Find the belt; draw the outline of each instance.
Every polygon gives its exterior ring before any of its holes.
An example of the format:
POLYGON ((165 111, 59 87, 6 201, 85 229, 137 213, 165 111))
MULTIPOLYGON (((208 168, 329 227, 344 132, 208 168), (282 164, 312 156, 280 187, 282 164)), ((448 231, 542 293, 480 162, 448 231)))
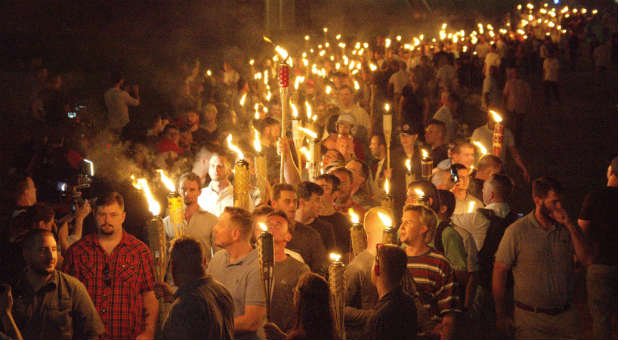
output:
POLYGON ((571 305, 567 304, 563 307, 551 308, 547 308, 533 307, 522 303, 517 301, 515 301, 515 305, 519 308, 526 311, 537 313, 541 313, 545 314, 552 315, 552 316, 557 315, 569 309, 571 305))

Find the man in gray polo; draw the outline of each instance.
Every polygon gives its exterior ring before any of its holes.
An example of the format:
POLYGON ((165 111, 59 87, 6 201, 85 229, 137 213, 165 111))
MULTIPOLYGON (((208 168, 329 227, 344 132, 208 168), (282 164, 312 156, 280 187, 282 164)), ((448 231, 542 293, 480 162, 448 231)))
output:
POLYGON ((561 185, 555 179, 542 177, 535 180, 532 187, 535 210, 518 220, 507 228, 496 253, 493 275, 493 294, 495 302, 497 328, 503 332, 510 333, 510 320, 507 315, 505 295, 508 270, 512 269, 514 282, 514 308, 513 319, 516 339, 537 338, 579 338, 578 313, 572 306, 574 294, 574 267, 573 254, 585 263, 589 255, 586 249, 582 231, 568 217, 561 204, 561 185))
POLYGON ((207 273, 226 287, 231 294, 234 302, 234 339, 257 339, 257 329, 261 326, 266 313, 263 284, 260 278, 257 249, 253 249, 250 242, 252 231, 252 221, 250 213, 244 209, 232 207, 226 207, 213 230, 216 246, 223 248, 214 255, 208 266, 207 273))

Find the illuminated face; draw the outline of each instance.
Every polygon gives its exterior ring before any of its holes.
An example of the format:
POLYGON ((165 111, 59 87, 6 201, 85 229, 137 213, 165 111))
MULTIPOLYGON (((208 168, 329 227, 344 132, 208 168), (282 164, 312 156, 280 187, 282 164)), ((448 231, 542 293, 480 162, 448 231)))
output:
POLYGON ((420 239, 424 239, 425 234, 427 231, 427 227, 420 224, 419 214, 415 211, 404 211, 400 228, 400 241, 405 244, 409 245, 413 244, 420 239))
POLYGON ((379 159, 383 158, 383 147, 380 143, 380 138, 377 136, 373 136, 371 139, 369 147, 371 153, 374 158, 379 159))
POLYGON ((181 189, 181 193, 183 196, 185 206, 190 206, 197 203, 197 199, 201 193, 201 189, 196 181, 189 180, 185 180, 182 184, 181 189))
POLYGON ((347 122, 343 121, 336 123, 337 131, 337 133, 341 135, 350 135, 353 125, 347 122))
POLYGON ((118 233, 122 231, 122 226, 125 220, 126 212, 120 206, 118 203, 114 202, 114 203, 108 205, 98 206, 97 209, 95 218, 97 223, 98 229, 101 234, 108 235, 112 235, 118 233))
POLYGON ((346 168, 353 172, 353 176, 352 185, 354 187, 358 187, 363 183, 365 182, 366 178, 363 172, 362 165, 360 162, 356 161, 350 161, 346 166, 346 168))
POLYGON ((428 144, 433 146, 438 144, 442 142, 443 133, 439 126, 434 124, 431 124, 426 128, 425 133, 425 139, 427 143, 428 144))
POLYGON ((314 218, 318 216, 320 207, 321 207, 321 198, 319 194, 313 193, 309 199, 305 200, 301 199, 303 212, 306 216, 311 216, 309 217, 314 218))
POLYGON ((284 190, 279 193, 279 198, 272 201, 273 208, 276 210, 282 210, 286 215, 289 219, 293 221, 295 219, 295 215, 297 202, 297 196, 296 192, 292 191, 284 190))
POLYGON ((354 101, 354 98, 352 93, 348 88, 344 88, 339 91, 339 99, 342 105, 344 106, 348 106, 353 105, 354 101))
POLYGON ((227 162, 225 158, 219 155, 214 155, 210 160, 209 165, 209 169, 208 173, 212 180, 217 181, 222 181, 227 178, 228 174, 227 162))
POLYGON ((279 216, 269 216, 266 223, 269 232, 272 233, 275 244, 281 244, 281 243, 285 244, 291 240, 291 235, 289 232, 288 225, 288 221, 279 216))
POLYGON ((464 146, 460 148, 459 153, 453 153, 452 158, 453 164, 458 163, 463 165, 469 168, 473 165, 474 161, 474 156, 475 152, 474 148, 466 146, 464 146))
POLYGON ((541 214, 547 218, 553 220, 553 215, 552 217, 553 212, 557 210, 562 208, 561 199, 560 195, 556 194, 554 190, 550 190, 547 195, 544 199, 538 198, 534 198, 535 203, 540 209, 541 214))
POLYGON ((35 240, 33 240, 31 247, 28 249, 24 249, 24 259, 33 271, 40 275, 46 275, 52 273, 56 268, 58 257, 57 248, 57 244, 53 236, 48 234, 39 237, 35 240))
POLYGON ((336 151, 330 150, 326 152, 325 152, 322 159, 323 167, 325 168, 332 163, 338 160, 339 160, 339 156, 336 151))
POLYGON ((234 243, 234 229, 231 223, 229 213, 224 212, 220 217, 217 223, 213 228, 214 238, 216 246, 223 248, 227 247, 234 243))
POLYGON ((339 203, 343 203, 347 202, 350 197, 351 191, 351 179, 348 173, 341 171, 337 171, 332 174, 335 175, 340 180, 339 191, 341 195, 338 196, 339 203))
POLYGON ((333 188, 331 183, 323 179, 320 179, 315 182, 323 189, 323 194, 320 196, 321 200, 322 207, 327 207, 331 205, 332 205, 334 198, 333 188))

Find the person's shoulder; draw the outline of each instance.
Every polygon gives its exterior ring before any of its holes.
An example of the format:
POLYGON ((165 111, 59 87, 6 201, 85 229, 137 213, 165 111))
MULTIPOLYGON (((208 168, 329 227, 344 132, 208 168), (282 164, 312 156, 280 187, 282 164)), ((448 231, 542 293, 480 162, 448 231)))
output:
POLYGON ((126 244, 127 246, 132 247, 137 250, 143 251, 145 250, 149 252, 150 252, 150 250, 148 246, 142 241, 133 235, 125 231, 123 231, 123 240, 126 244))
POLYGON ((71 298, 72 297, 76 296, 75 292, 81 293, 81 295, 88 294, 87 290, 84 284, 80 280, 73 276, 62 271, 56 270, 57 276, 59 281, 61 281, 71 294, 71 298))
POLYGON ((66 256, 75 252, 86 251, 93 249, 92 244, 94 243, 95 233, 91 233, 93 234, 87 234, 70 246, 64 254, 66 258, 66 256))
POLYGON ((294 271, 300 275, 301 274, 305 272, 310 270, 308 266, 305 264, 290 256, 287 256, 286 260, 286 265, 290 267, 294 271))

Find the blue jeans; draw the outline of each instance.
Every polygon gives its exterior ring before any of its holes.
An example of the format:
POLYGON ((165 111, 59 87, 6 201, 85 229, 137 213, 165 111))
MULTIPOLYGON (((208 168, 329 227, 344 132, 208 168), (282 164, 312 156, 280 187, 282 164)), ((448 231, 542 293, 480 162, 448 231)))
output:
POLYGON ((617 284, 617 275, 616 266, 612 266, 596 264, 592 264, 587 267, 586 284, 589 309, 593 320, 593 333, 595 338, 602 339, 609 339, 612 335, 612 326, 611 321, 616 312, 617 284))

